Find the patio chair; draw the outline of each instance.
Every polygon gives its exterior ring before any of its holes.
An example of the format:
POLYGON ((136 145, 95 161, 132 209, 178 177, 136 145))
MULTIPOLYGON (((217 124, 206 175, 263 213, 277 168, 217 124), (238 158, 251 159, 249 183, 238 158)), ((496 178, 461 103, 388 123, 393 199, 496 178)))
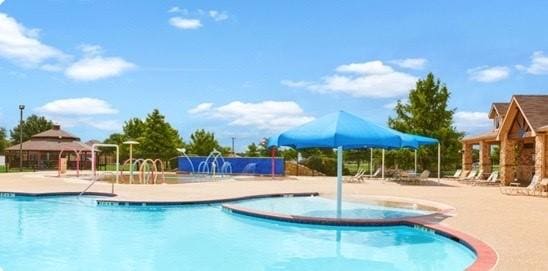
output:
POLYGON ((460 178, 459 181, 467 183, 472 181, 476 178, 478 171, 476 170, 470 170, 468 174, 469 175, 462 175, 464 176, 460 178))
POLYGON ((462 172, 462 171, 463 170, 459 169, 455 171, 454 175, 450 176, 446 176, 446 178, 455 179, 459 178, 461 176, 462 172))

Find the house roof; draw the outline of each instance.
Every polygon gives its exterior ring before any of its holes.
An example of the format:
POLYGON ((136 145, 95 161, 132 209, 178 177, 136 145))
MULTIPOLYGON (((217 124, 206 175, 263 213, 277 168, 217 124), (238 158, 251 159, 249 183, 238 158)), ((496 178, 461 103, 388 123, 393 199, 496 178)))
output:
POLYGON ((531 129, 537 131, 542 127, 548 125, 548 95, 515 95, 514 98, 527 121, 532 126, 531 129))
POLYGON ((477 141, 485 141, 496 140, 497 135, 497 131, 490 131, 492 132, 488 132, 474 135, 466 136, 461 140, 462 142, 477 141))
POLYGON ((490 119, 494 119, 495 118, 494 113, 496 113, 503 118, 506 114, 508 108, 510 104, 511 103, 496 102, 494 104, 493 102, 491 109, 489 113, 489 117, 490 119))

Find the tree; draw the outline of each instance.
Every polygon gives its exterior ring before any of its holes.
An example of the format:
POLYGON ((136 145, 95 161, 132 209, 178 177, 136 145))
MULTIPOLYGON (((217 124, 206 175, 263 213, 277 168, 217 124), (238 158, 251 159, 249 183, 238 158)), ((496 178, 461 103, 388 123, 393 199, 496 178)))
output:
MULTIPOLYGON (((459 140, 463 137, 463 133, 457 132, 453 124, 453 117, 455 109, 448 109, 448 101, 450 97, 450 92, 447 87, 434 77, 433 73, 429 73, 425 79, 419 79, 416 84, 416 87, 410 91, 407 102, 402 102, 400 99, 395 107, 395 117, 390 117, 388 121, 389 126, 395 129, 403 132, 428 136, 436 138, 441 142, 441 152, 443 161, 442 165, 444 169, 454 169, 460 162, 459 150, 461 149, 461 144, 459 140)), ((426 146, 419 149, 419 163, 422 169, 431 169, 435 168, 437 157, 437 146, 426 146)))
MULTIPOLYGON (((164 115, 160 114, 159 109, 155 109, 149 114, 144 122, 141 136, 136 135, 141 141, 139 147, 142 156, 145 157, 154 159, 159 158, 165 161, 177 156, 178 154, 177 148, 183 147, 184 143, 177 130, 172 127, 165 119, 164 115)), ((136 132, 140 129, 138 122, 133 119, 126 123, 126 127, 128 131, 134 128, 136 132)))
POLYGON ((0 127, 0 154, 4 152, 5 148, 7 147, 9 142, 8 141, 6 137, 6 132, 5 128, 0 127))
MULTIPOLYGON (((49 120, 42 116, 38 116, 33 114, 26 119, 23 123, 22 130, 23 138, 22 136, 23 142, 28 140, 34 135, 43 132, 52 128, 53 126, 53 122, 49 120)), ((11 144, 18 144, 20 140, 21 123, 16 126, 10 132, 11 144)))
POLYGON ((206 156, 210 154, 214 149, 221 151, 221 148, 216 138, 215 137, 214 133, 205 131, 204 129, 198 129, 190 136, 190 140, 191 140, 189 148, 190 148, 190 153, 195 154, 201 156, 206 156))
POLYGON ((251 143, 251 144, 247 146, 247 151, 246 149, 245 155, 248 157, 258 157, 260 154, 258 146, 255 143, 251 143))

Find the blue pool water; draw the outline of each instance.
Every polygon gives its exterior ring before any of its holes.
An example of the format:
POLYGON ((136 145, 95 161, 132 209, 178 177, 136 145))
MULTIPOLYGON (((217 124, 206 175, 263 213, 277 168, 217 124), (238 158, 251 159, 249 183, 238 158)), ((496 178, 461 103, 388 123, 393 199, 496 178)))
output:
MULTIPOLYGON (((336 218, 336 200, 319 197, 274 197, 272 198, 266 198, 242 201, 236 204, 248 208, 262 211, 273 212, 292 215, 297 215, 315 217, 325 217, 336 218)), ((359 218, 364 219, 375 219, 398 218, 425 215, 432 212, 415 209, 396 208, 364 203, 343 202, 342 207, 341 217, 355 219, 359 218)))
POLYGON ((116 207, 96 206, 94 197, 79 199, 74 197, 36 198, 17 197, 13 198, 0 198, 0 270, 8 271, 15 270, 304 270, 462 270, 475 260, 475 255, 464 246, 441 236, 404 226, 392 227, 334 227, 291 224, 258 219, 223 212, 219 205, 187 207, 116 207))

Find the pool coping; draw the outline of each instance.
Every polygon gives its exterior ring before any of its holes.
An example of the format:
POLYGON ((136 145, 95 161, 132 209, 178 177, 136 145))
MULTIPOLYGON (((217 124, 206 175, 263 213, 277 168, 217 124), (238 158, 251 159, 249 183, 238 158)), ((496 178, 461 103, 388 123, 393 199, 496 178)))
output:
POLYGON ((435 213, 427 215, 402 218, 382 219, 363 219, 341 218, 328 218, 290 215, 272 212, 256 210, 239 206, 235 204, 222 204, 223 210, 233 213, 284 222, 319 225, 340 226, 405 226, 412 227, 416 229, 430 232, 441 235, 461 244, 465 246, 473 252, 477 257, 476 261, 466 269, 468 271, 493 270, 498 262, 498 257, 496 251, 484 242, 470 235, 439 224, 432 223, 427 220, 443 213, 435 213))
POLYGON ((97 200, 97 205, 120 206, 179 206, 196 205, 219 204, 230 202, 253 199, 267 198, 284 197, 300 197, 319 196, 319 192, 302 192, 300 193, 276 193, 260 194, 243 196, 212 199, 200 200, 167 201, 163 201, 121 200, 114 199, 110 200, 101 199, 97 200))
MULTIPOLYGON (((78 196, 82 193, 80 192, 24 192, 0 191, 0 198, 7 198, 19 196, 28 197, 45 197, 66 196, 78 196)), ((86 196, 95 196, 110 197, 114 197, 118 195, 113 193, 99 192, 93 192, 89 191, 91 192, 85 192, 81 195, 86 196)))

